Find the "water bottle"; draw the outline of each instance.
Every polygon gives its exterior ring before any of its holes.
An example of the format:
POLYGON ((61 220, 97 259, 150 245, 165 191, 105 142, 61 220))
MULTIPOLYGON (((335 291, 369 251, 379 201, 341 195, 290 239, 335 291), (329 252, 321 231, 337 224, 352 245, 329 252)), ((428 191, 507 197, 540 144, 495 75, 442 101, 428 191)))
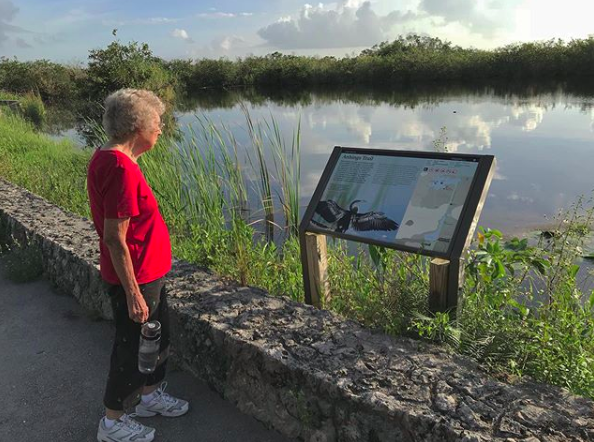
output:
POLYGON ((138 363, 138 369, 141 373, 148 374, 153 373, 156 368, 159 355, 160 346, 161 328, 160 322, 155 320, 155 321, 146 322, 141 327, 141 331, 139 344, 138 363))

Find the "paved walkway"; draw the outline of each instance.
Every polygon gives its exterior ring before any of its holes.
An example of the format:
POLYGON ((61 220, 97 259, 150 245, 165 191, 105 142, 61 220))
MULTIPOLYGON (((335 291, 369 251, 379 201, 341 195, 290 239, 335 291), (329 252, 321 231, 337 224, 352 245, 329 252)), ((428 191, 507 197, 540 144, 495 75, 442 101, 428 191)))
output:
MULTIPOLYGON (((45 442, 49 441, 64 442, 96 441, 97 424, 103 412, 101 401, 109 362, 113 329, 112 323, 104 321, 92 321, 73 298, 55 293, 46 280, 17 285, 8 281, 3 276, 0 256, 0 386, 2 398, 0 406, 0 441, 45 442)), ((223 400, 205 384, 180 371, 173 371, 168 374, 168 391, 191 401, 191 410, 186 416, 174 419, 155 417, 141 421, 157 428, 155 441, 166 442, 225 442, 229 441, 256 442, 279 442, 289 440, 275 431, 268 430, 256 420, 239 412, 233 405, 223 400)))

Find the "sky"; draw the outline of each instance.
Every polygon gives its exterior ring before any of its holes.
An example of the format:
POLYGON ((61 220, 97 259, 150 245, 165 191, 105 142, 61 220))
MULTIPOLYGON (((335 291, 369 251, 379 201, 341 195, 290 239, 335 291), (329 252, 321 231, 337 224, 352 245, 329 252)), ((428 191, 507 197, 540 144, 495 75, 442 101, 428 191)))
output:
POLYGON ((148 43, 154 54, 165 59, 182 58, 233 58, 280 52, 299 55, 340 56, 355 54, 378 43, 411 33, 438 37, 464 47, 493 48, 516 42, 555 39, 585 38, 594 33, 594 2, 587 0, 438 0, 342 0, 328 3, 310 3, 300 0, 162 0, 158 1, 146 0, 0 0, 0 55, 21 60, 46 59, 62 63, 80 64, 86 62, 89 50, 104 47, 116 39, 124 43, 135 41, 148 43))

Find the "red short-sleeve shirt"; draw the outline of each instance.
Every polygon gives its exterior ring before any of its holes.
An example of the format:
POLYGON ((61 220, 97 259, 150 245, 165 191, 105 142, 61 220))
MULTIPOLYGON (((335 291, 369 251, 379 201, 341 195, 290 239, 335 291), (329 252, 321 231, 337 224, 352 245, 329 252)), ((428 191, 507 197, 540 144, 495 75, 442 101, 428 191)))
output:
POLYGON ((171 269, 171 247, 168 229, 159 211, 158 204, 139 167, 124 153, 113 150, 96 150, 89 164, 87 178, 88 193, 93 221, 100 240, 100 267, 102 279, 112 284, 121 284, 112 263, 109 251, 103 242, 105 219, 130 218, 126 239, 126 243, 129 249, 137 282, 143 284, 153 281, 164 276, 171 269))

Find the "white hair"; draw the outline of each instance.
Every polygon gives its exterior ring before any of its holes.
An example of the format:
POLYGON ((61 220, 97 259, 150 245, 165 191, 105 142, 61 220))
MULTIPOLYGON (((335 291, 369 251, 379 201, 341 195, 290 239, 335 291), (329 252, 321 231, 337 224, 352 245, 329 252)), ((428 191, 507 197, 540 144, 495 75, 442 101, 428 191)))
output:
POLYGON ((156 112, 160 117, 165 111, 165 107, 162 101, 151 91, 126 88, 119 90, 109 95, 105 100, 104 104, 105 110, 103 116, 103 126, 109 138, 113 140, 123 140, 129 137, 135 130, 148 128, 148 125, 156 112))

